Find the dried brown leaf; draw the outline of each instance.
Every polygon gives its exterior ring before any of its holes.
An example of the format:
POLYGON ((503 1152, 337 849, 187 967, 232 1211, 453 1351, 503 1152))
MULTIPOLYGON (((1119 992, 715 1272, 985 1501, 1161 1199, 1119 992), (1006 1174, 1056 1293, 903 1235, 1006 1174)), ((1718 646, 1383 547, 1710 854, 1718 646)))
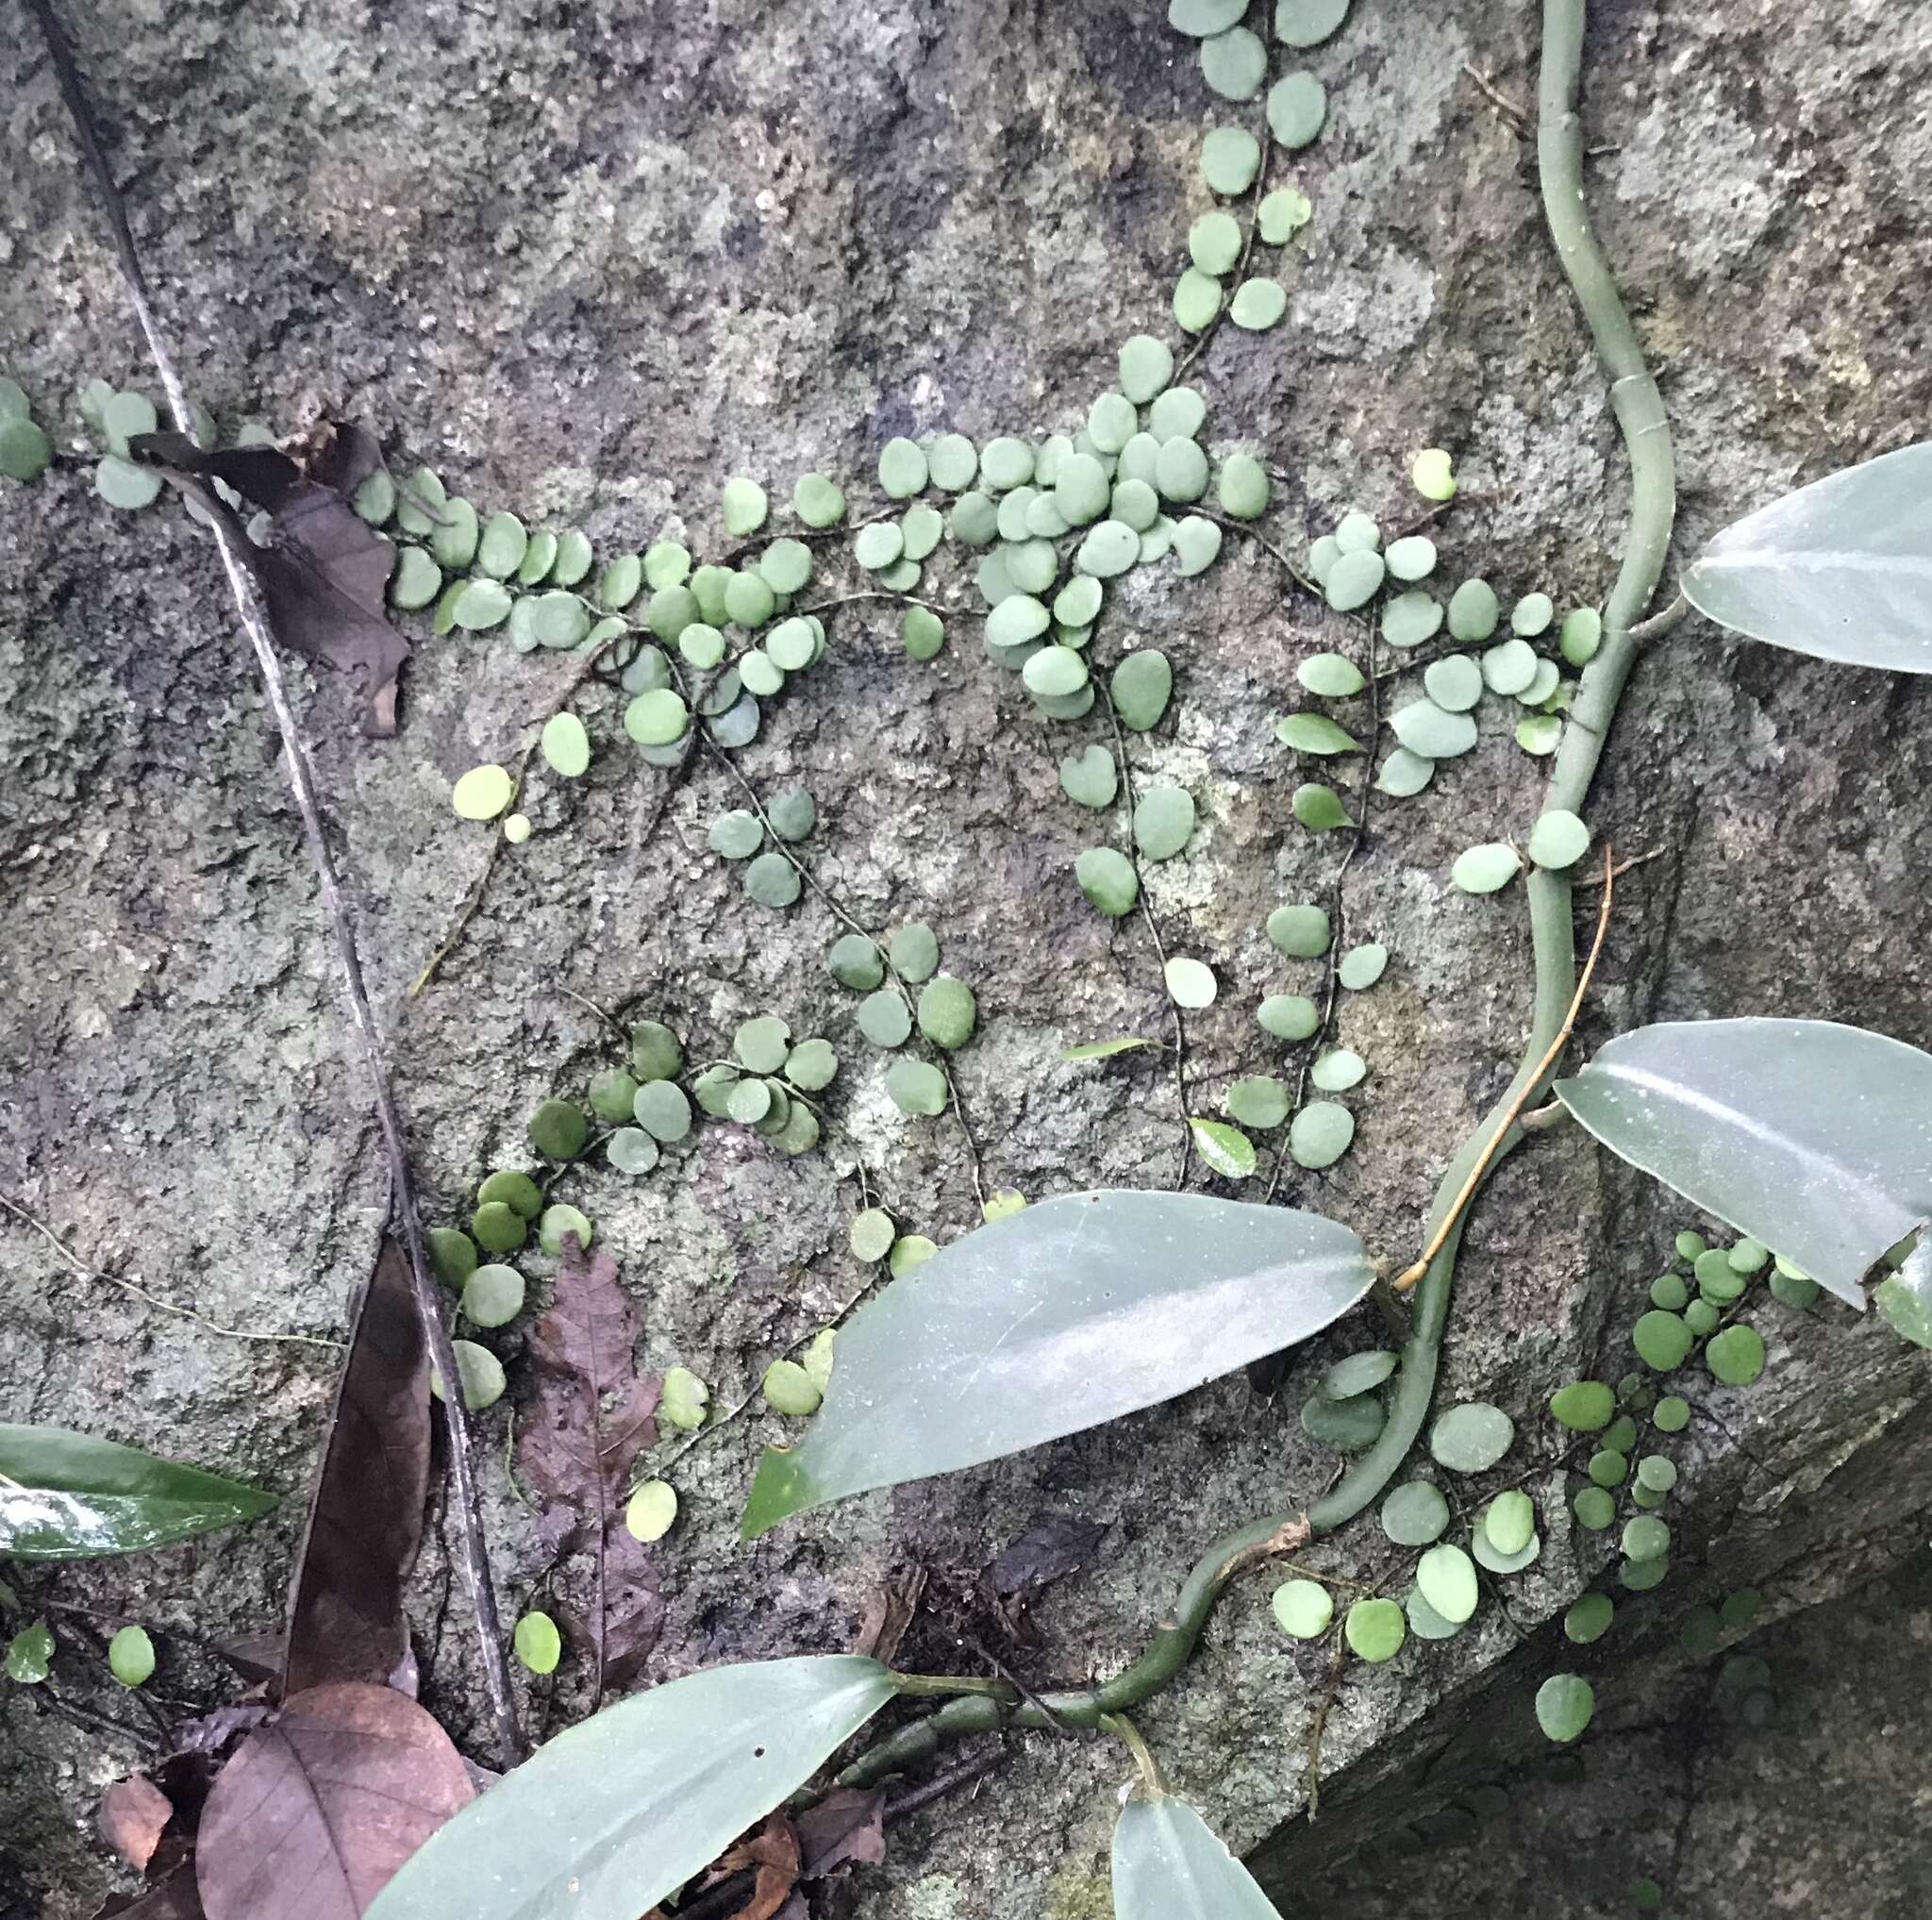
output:
POLYGON ((754 1831, 735 1845, 717 1862, 714 1873, 720 1879, 749 1869, 755 1873, 753 1887, 741 1905, 731 1910, 725 1920, 770 1920, 790 1901, 800 1872, 799 1837, 783 1812, 774 1811, 754 1831))
POLYGON ((1009 1545, 987 1568, 986 1582, 993 1594, 1006 1600, 1022 1600, 1082 1566, 1107 1532, 1107 1525, 1055 1515, 1035 1526, 1009 1545))
POLYGON ((883 1789, 833 1788, 820 1800, 798 1816, 796 1824, 801 1857, 800 1879, 819 1880, 851 1864, 878 1864, 887 1854, 883 1821, 886 1800, 883 1789))
POLYGON ((138 1773, 108 1786, 103 1794, 97 1813, 97 1829, 102 1840, 138 1872, 144 1872, 175 1811, 169 1796, 146 1776, 138 1773))
MULTIPOLYGON (((392 549, 354 510, 343 493, 308 475, 288 455, 269 446, 206 451, 179 433, 135 436, 129 450, 240 534, 239 522, 212 487, 218 481, 270 511, 272 543, 261 548, 241 536, 240 546, 257 576, 277 639, 314 662, 362 675, 367 696, 363 730, 377 737, 394 734, 398 675, 410 651, 408 641, 387 621, 383 594, 393 561, 392 549)), ((355 471, 347 455, 332 471, 355 471)))
POLYGON ((289 1696, 335 1680, 391 1684, 412 1661, 403 1600, 405 1582, 419 1548, 429 1472, 430 1431, 427 1347, 414 1300, 407 1256, 386 1239, 358 1306, 327 1427, 305 1533, 291 1584, 282 1694, 289 1696))
POLYGON ((203 1811, 196 1854, 197 1885, 209 1920, 356 1920, 411 1852, 474 1796, 466 1768, 447 1735, 424 1709, 387 1687, 340 1682, 293 1695, 276 1718, 249 1735, 218 1779, 203 1811))
POLYGON ((924 1568, 915 1566, 889 1577, 868 1595, 859 1630, 850 1650, 891 1665, 917 1613, 928 1580, 924 1568))
POLYGON ((541 1524, 561 1548, 581 1547, 591 1553, 595 1591, 565 1610, 585 1619, 602 1681, 621 1686, 633 1675, 654 1644, 663 1611, 651 1557, 622 1523, 625 1497, 637 1456, 654 1438, 658 1381, 636 1374, 637 1321, 608 1252, 587 1255, 573 1236, 566 1238, 550 1309, 533 1325, 528 1340, 536 1384, 527 1413, 518 1429, 517 1462, 547 1509, 541 1524))

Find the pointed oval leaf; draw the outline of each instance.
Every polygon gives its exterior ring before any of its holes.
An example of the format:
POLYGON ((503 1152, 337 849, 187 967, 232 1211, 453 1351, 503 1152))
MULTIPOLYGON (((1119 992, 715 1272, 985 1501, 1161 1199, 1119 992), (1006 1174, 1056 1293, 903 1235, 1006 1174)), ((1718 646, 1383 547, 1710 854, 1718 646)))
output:
POLYGON ((1607 1148, 1797 1265, 1851 1305, 1864 1307, 1860 1278, 1883 1252, 1932 1213, 1932 1056, 1888 1037, 1830 1022, 1747 1018, 1651 1026, 1612 1040, 1579 1075, 1554 1089, 1569 1111, 1607 1148))
POLYGON ((1115 1829, 1112 1850, 1112 1885, 1116 1920, 1279 1920, 1278 1912, 1244 1867, 1188 1803, 1166 1795, 1131 1801, 1122 1809, 1115 1829))
POLYGON ((826 1757, 894 1695, 894 1678, 873 1659, 842 1655, 730 1664, 689 1676, 611 1706, 550 1742, 427 1840, 367 1908, 364 1920, 631 1920, 675 1892, 816 1772, 826 1757))
POLYGON ((1215 1172, 1227 1178, 1243 1178, 1256 1172, 1257 1157, 1253 1143, 1238 1127, 1191 1116, 1189 1123, 1196 1149, 1206 1163, 1215 1172))
POLYGON ((0 1423, 0 1555, 34 1560, 75 1560, 146 1550, 260 1515, 276 1505, 275 1496, 204 1471, 149 1456, 140 1450, 65 1428, 0 1423))
POLYGON ((1747 637, 1824 659, 1906 672, 1932 673, 1932 442, 1919 442, 1805 486, 1723 531, 1712 540, 1682 576, 1683 594, 1707 617, 1747 637))
POLYGON ((1078 1044, 1063 1050, 1058 1058, 1065 1062, 1075 1062, 1110 1058, 1126 1051, 1150 1047, 1158 1049, 1163 1043, 1134 1036, 1121 1036, 1110 1039, 1078 1044))
POLYGON ((795 1447, 766 1449, 741 1524, 747 1539, 791 1514, 856 1493, 981 1463, 1153 1405, 1319 1332, 1363 1295, 1374 1277, 1360 1242, 1345 1227, 1308 1213, 1194 1194, 1123 1190, 1059 1196, 970 1233, 863 1307, 840 1333, 838 1363, 825 1402, 795 1447))

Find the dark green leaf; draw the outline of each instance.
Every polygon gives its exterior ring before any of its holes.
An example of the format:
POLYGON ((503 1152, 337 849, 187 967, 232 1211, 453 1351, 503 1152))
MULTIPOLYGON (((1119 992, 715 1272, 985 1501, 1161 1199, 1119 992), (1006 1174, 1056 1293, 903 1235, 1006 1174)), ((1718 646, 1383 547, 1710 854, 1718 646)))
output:
POLYGON ((1865 1305, 1860 1278, 1887 1249, 1932 1213, 1932 1056, 1888 1037, 1828 1022, 1749 1018, 1645 1027, 1610 1042, 1577 1077, 1557 1084, 1554 1092, 1577 1120, 1610 1150, 1784 1257, 1856 1308, 1865 1305))
POLYGON ((1193 1195, 1124 1190, 1060 1196, 969 1234, 861 1309, 840 1333, 839 1362, 825 1404, 796 1447, 766 1450, 741 1526, 754 1538, 791 1514, 858 1492, 974 1465, 1155 1404, 1318 1332, 1361 1297, 1374 1277, 1359 1241, 1347 1228, 1307 1213, 1193 1195))
POLYGON ((674 1893, 813 1774, 827 1756, 893 1696, 893 1677, 872 1659, 843 1655, 734 1664, 694 1674, 626 1699, 554 1739, 441 1829, 411 1857, 365 1911, 365 1920, 546 1920, 567 1912, 573 1920, 632 1920, 674 1893))
POLYGON ((0 1553, 23 1559, 68 1560, 142 1551, 258 1516, 276 1505, 274 1494, 66 1428, 0 1424, 0 1553))

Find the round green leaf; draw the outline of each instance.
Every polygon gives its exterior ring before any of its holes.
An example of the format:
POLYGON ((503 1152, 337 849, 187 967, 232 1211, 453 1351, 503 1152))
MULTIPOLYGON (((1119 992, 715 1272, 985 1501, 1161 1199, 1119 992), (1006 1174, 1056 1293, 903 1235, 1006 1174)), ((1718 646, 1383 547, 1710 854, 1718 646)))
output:
MULTIPOLYGON (((1231 1117, 1243 1126, 1264 1130, 1277 1127, 1287 1118, 1291 1102, 1289 1089, 1283 1081, 1264 1075, 1237 1079, 1226 1089, 1224 1105, 1231 1117)), ((1358 1387, 1350 1389, 1351 1393, 1365 1390, 1358 1387)))
POLYGON ((1459 1625, 1473 1617, 1479 1598, 1475 1569, 1468 1554, 1453 1544, 1444 1543, 1431 1547, 1422 1555, 1416 1569, 1417 1587, 1432 1608, 1446 1621, 1459 1625))
POLYGON ((155 1650, 150 1637, 143 1628, 133 1623, 120 1628, 108 1642, 108 1661, 112 1677, 123 1686, 130 1689, 142 1685, 153 1675, 157 1663, 155 1650))
POLYGON ((1576 1740, 1586 1730, 1594 1712, 1594 1692, 1588 1681, 1574 1674, 1557 1674, 1545 1680, 1537 1692, 1535 1705, 1537 1719, 1545 1736, 1555 1743, 1568 1743, 1576 1740))
POLYGON ((976 1021, 976 1002, 973 991, 965 982, 948 975, 940 975, 926 983, 919 995, 917 1013, 920 1031, 936 1045, 950 1051, 964 1045, 972 1036, 976 1021))
POLYGON ((1287 1042, 1297 1042, 1312 1037, 1320 1024, 1320 1013, 1313 1001, 1307 996, 1294 994, 1275 994, 1265 997, 1257 1010, 1258 1024, 1272 1036, 1287 1042))
POLYGON ((1338 967, 1338 977, 1342 987, 1351 991, 1366 991, 1377 983, 1386 972, 1389 957, 1387 947, 1374 942, 1355 946, 1342 955, 1338 967))
POLYGON ((1355 1133, 1355 1119, 1349 1110, 1333 1101, 1315 1101, 1307 1104, 1295 1115, 1289 1131, 1289 1153, 1299 1166, 1317 1171, 1334 1163, 1347 1151, 1355 1133))
POLYGON ((1307 1578, 1293 1578, 1276 1587, 1271 1598, 1271 1609, 1280 1628, 1291 1637, 1302 1640, 1319 1639, 1332 1624, 1334 1611, 1333 1601, 1327 1590, 1317 1582, 1307 1578))
POLYGON ((1438 1418, 1431 1431, 1429 1445, 1432 1456, 1439 1463, 1457 1473, 1472 1474, 1486 1471, 1502 1460, 1514 1441, 1514 1426, 1508 1415, 1489 1403, 1467 1403, 1449 1409, 1438 1418))
POLYGON ((1189 956, 1174 956, 1166 961, 1164 971, 1166 987, 1175 1005, 1187 1010, 1199 1010, 1212 1005, 1217 995, 1217 983, 1211 969, 1205 963, 1189 956))
POLYGON ((1575 813, 1562 810, 1553 810, 1542 814, 1535 824, 1528 841, 1529 857, 1541 867, 1558 870, 1572 866, 1589 850, 1591 840, 1589 828, 1575 813))
POLYGON ((1393 1601, 1380 1597, 1358 1600, 1350 1608, 1344 1623, 1344 1638, 1357 1656, 1369 1663, 1380 1663, 1393 1658, 1400 1649, 1407 1628, 1402 1609, 1393 1601))
POLYGON ((1408 1547, 1427 1545, 1439 1539, 1449 1524, 1450 1509, 1441 1490, 1428 1481, 1413 1480, 1395 1488, 1386 1496, 1379 1514, 1386 1536, 1396 1545, 1408 1547))
POLYGON ((924 1060, 908 1058, 894 1060, 886 1075, 886 1092, 901 1111, 910 1116, 932 1117, 943 1111, 949 1096, 944 1076, 938 1068, 924 1060))
POLYGON ((1195 808, 1191 796, 1183 789, 1167 786, 1151 786, 1142 791, 1134 810, 1132 829, 1136 846, 1148 860, 1165 860, 1183 851, 1195 826, 1195 808))
POLYGON ((543 726, 541 737, 541 746, 543 757, 552 771, 564 777, 578 777, 588 770, 591 753, 590 741, 582 722, 574 712, 562 711, 552 715, 543 726))
POLYGON ((1458 856, 1452 868, 1451 877, 1454 885, 1469 894, 1485 894, 1497 891, 1515 877, 1522 868, 1521 858, 1513 847, 1504 843, 1489 843, 1471 847, 1458 856))
POLYGON ((1551 1414, 1560 1426, 1576 1432, 1598 1432, 1609 1426, 1616 1413, 1616 1400, 1613 1389, 1606 1383, 1593 1380, 1581 1380, 1566 1384, 1551 1395, 1549 1406, 1551 1414))
POLYGON ((887 987, 872 993, 859 1003, 858 1021, 863 1036, 874 1045, 884 1049, 897 1048, 908 1039, 911 1031, 912 1018, 906 1002, 897 991, 887 987))

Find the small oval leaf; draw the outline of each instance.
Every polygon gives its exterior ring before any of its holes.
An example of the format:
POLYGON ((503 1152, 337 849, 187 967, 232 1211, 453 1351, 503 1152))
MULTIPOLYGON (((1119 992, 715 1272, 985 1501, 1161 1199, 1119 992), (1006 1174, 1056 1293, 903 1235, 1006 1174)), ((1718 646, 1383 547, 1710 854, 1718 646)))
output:
POLYGON ((1244 1178, 1256 1171, 1257 1158, 1253 1143, 1239 1127, 1227 1124, 1191 1117, 1189 1122, 1196 1148, 1205 1162, 1216 1173, 1227 1178, 1244 1178))
POLYGON ((274 1494, 84 1433, 58 1427, 0 1424, 0 1554, 29 1560, 82 1559, 147 1550, 260 1515, 277 1504, 274 1494))
POLYGON ((1555 1094, 1587 1129, 1612 1151, 1790 1261, 1856 1308, 1865 1306, 1861 1277, 1889 1247, 1932 1214, 1932 1056, 1882 1035, 1824 1021, 1748 1018, 1652 1026, 1614 1039, 1578 1076, 1557 1084, 1555 1094))
POLYGON ((681 1887, 808 1778, 895 1693, 893 1676, 870 1658, 841 1655, 740 1663, 703 1671, 624 1700, 555 1738, 439 1830, 411 1857, 365 1911, 364 1920, 633 1920, 681 1887))
POLYGON ((1156 1404, 1318 1332, 1363 1296, 1374 1276, 1359 1240, 1345 1227, 1309 1213, 1191 1194, 1124 1190, 1058 1196, 968 1234, 861 1309, 840 1333, 839 1363, 824 1406, 795 1447, 766 1450, 742 1519, 743 1537, 754 1538, 794 1512, 857 1493, 978 1464, 1156 1404))
POLYGON ((1112 1885, 1116 1920, 1279 1920, 1278 1912, 1244 1867, 1188 1803, 1166 1795, 1131 1801, 1123 1808, 1116 1825, 1112 1849, 1112 1885))
POLYGON ((1717 624, 1768 643, 1828 659, 1906 672, 1932 673, 1932 442, 1920 442, 1832 475, 1782 498, 1717 534, 1686 572, 1681 586, 1691 605, 1717 624))

